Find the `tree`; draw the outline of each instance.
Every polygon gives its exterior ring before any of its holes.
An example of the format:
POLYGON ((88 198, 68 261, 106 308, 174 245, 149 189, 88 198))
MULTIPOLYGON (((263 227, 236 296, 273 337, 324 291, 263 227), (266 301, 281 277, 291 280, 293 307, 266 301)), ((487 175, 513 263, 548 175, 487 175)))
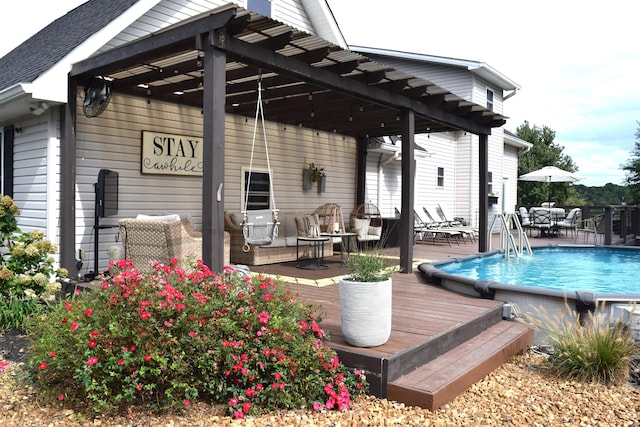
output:
POLYGON ((640 203, 640 122, 637 122, 638 126, 635 136, 635 146, 627 163, 622 166, 626 174, 625 181, 628 187, 629 193, 631 200, 625 201, 630 204, 636 204, 640 203))
MULTIPOLYGON (((531 125, 526 121, 516 129, 516 137, 533 144, 530 150, 519 157, 518 168, 518 176, 541 168, 545 166, 554 166, 570 172, 576 172, 577 168, 570 156, 563 153, 564 147, 554 143, 556 132, 546 126, 540 127, 531 125)), ((549 183, 518 181, 518 205, 539 205, 548 199, 549 189, 549 183)), ((577 192, 567 183, 553 183, 551 191, 553 199, 557 204, 580 204, 580 198, 577 192)))

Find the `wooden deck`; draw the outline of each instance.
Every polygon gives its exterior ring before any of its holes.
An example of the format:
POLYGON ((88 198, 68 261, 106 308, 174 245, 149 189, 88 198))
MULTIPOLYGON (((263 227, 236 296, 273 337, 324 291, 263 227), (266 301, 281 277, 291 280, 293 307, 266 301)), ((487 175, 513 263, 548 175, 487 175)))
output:
MULTIPOLYGON (((522 324, 502 319, 502 302, 464 296, 427 283, 423 274, 416 269, 408 274, 398 273, 393 276, 393 293, 392 332, 388 342, 376 348, 358 348, 348 345, 341 334, 339 306, 339 278, 347 272, 340 264, 339 254, 327 259, 327 270, 303 270, 295 268, 295 263, 251 267, 252 272, 281 276, 291 289, 299 292, 301 299, 317 306, 322 318, 320 325, 329 333, 331 345, 345 365, 366 370, 372 394, 413 405, 434 409, 446 403, 514 355, 525 351, 533 338, 533 330, 522 324)), ((414 249, 414 267, 421 263, 464 257, 477 253, 477 243, 464 243, 449 245, 446 241, 415 244, 414 249)), ((574 238, 530 238, 532 246, 576 243, 574 238)), ((399 248, 386 248, 383 253, 390 257, 399 257, 399 248)), ((498 249, 494 241, 491 248, 498 249)))

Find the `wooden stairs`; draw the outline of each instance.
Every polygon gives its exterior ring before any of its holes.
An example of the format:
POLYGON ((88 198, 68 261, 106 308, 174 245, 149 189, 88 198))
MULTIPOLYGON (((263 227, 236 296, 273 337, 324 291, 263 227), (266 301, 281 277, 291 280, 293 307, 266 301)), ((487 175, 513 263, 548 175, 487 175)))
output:
POLYGON ((393 315, 391 338, 384 345, 373 348, 358 348, 350 346, 344 339, 341 332, 337 284, 321 287, 291 284, 291 288, 298 291, 301 298, 321 307, 322 319, 320 325, 329 333, 331 346, 345 365, 366 371, 371 395, 433 410, 450 401, 469 387, 516 354, 524 354, 533 340, 533 329, 519 322, 502 320, 503 303, 459 294, 428 283, 422 273, 393 275, 393 315))
POLYGON ((533 338, 533 330, 525 325, 510 321, 500 321, 474 337, 453 348, 442 355, 391 381, 387 385, 387 399, 411 405, 434 410, 444 405, 466 390, 471 385, 475 383, 515 355, 524 353, 533 338))

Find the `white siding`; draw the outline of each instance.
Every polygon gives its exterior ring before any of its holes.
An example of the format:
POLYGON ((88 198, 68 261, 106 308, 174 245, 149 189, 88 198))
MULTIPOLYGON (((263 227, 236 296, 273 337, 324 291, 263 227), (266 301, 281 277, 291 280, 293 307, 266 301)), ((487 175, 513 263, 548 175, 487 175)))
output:
MULTIPOLYGON (((187 0, 163 0, 100 49, 101 52, 134 40, 187 19, 215 9, 228 4, 236 4, 246 9, 246 0, 227 1, 223 0, 201 0, 197 1, 187 0)), ((313 34, 313 28, 299 0, 273 0, 272 5, 272 19, 277 20, 294 27, 313 34)))
POLYGON ((472 76, 466 69, 461 68, 401 59, 387 56, 381 56, 373 54, 367 54, 367 56, 378 62, 383 63, 397 69, 408 73, 416 77, 422 78, 430 81, 436 85, 441 87, 456 95, 468 100, 472 100, 472 89, 473 85, 472 76))
POLYGON ((59 215, 60 185, 58 170, 60 162, 59 155, 60 140, 59 129, 59 117, 57 108, 51 108, 40 116, 34 116, 23 122, 16 123, 16 128, 21 128, 21 132, 15 134, 14 147, 14 199, 21 211, 18 220, 18 225, 23 231, 42 230, 45 234, 46 238, 57 244, 58 240, 58 233, 54 226, 59 215))
MULTIPOLYGON (((202 136, 202 117, 199 109, 157 102, 146 103, 145 99, 127 98, 115 93, 109 106, 98 118, 87 119, 78 111, 77 130, 77 147, 76 245, 86 251, 88 258, 86 265, 92 269, 93 261, 94 188, 99 169, 106 168, 119 172, 119 212, 117 216, 101 219, 101 225, 116 225, 118 219, 132 217, 140 213, 156 215, 166 212, 190 213, 199 226, 201 222, 202 182, 200 177, 145 175, 140 173, 141 144, 141 131, 146 130, 187 135, 202 136)), ((336 134, 313 131, 308 129, 267 122, 266 126, 276 205, 282 211, 302 211, 310 213, 324 203, 333 202, 341 205, 345 214, 351 211, 355 202, 355 140, 336 134), (310 192, 302 192, 302 170, 311 162, 324 168, 327 176, 326 192, 318 195, 315 185, 310 192)), ((227 115, 225 138, 225 210, 240 211, 242 204, 240 192, 242 168, 249 164, 254 119, 227 115)), ((115 242, 117 228, 100 230, 99 269, 107 268, 108 248, 115 242)), ((258 134, 253 167, 257 170, 266 167, 263 137, 258 134)))

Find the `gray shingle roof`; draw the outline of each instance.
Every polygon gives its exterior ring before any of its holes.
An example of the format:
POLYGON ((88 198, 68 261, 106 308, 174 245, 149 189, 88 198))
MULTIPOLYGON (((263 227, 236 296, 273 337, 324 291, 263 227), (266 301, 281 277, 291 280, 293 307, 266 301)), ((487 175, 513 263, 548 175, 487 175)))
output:
POLYGON ((54 21, 0 59, 0 91, 22 82, 33 82, 37 77, 50 68, 89 37, 101 29, 136 3, 139 0, 90 0, 76 8, 54 21))

